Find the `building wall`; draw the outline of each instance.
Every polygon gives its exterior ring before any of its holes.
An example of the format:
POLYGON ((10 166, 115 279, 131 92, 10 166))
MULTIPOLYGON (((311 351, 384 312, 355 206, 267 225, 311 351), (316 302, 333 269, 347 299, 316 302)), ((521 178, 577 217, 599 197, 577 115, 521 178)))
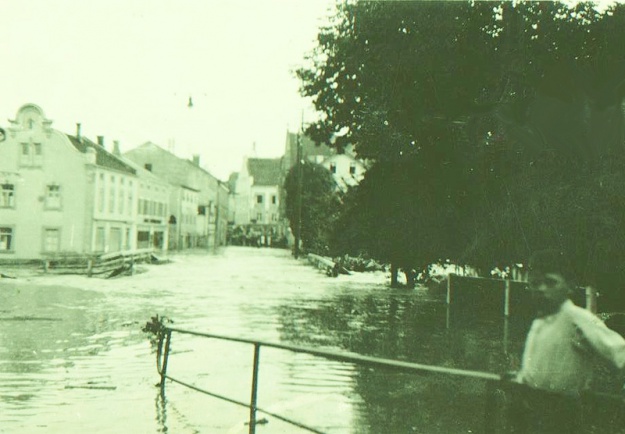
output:
POLYGON ((34 105, 25 105, 19 111, 7 132, 6 141, 0 143, 0 184, 13 189, 11 203, 0 207, 0 228, 11 231, 11 245, 8 249, 6 235, 0 243, 0 259, 7 256, 18 259, 31 259, 44 257, 44 252, 65 252, 88 253, 90 246, 87 228, 88 210, 85 205, 88 200, 87 166, 90 158, 73 147, 66 135, 52 129, 42 110, 34 105))
POLYGON ((279 190, 278 186, 253 186, 251 190, 249 207, 250 211, 250 219, 258 224, 277 224, 280 220, 280 203, 279 190))
POLYGON ((168 230, 170 191, 169 185, 156 181, 154 177, 142 176, 140 173, 136 219, 137 233, 135 240, 138 248, 153 248, 159 250, 167 250, 169 237, 168 230))
POLYGON ((355 186, 363 179, 366 169, 363 163, 348 155, 344 154, 337 154, 323 160, 321 164, 331 172, 339 188, 343 189, 347 186, 355 186))
POLYGON ((235 191, 233 194, 235 206, 234 213, 234 225, 248 225, 251 221, 251 213, 250 209, 251 205, 251 191, 253 179, 245 172, 242 171, 237 179, 235 191))
POLYGON ((149 165, 151 173, 165 180, 175 188, 185 188, 196 190, 195 197, 192 201, 195 207, 195 218, 191 224, 188 197, 183 204, 185 195, 181 190, 177 190, 172 193, 170 203, 170 214, 174 216, 179 227, 170 227, 170 234, 176 234, 169 244, 178 248, 183 248, 189 245, 188 239, 192 239, 191 245, 212 248, 219 242, 218 222, 210 213, 218 207, 222 210, 223 221, 227 221, 228 195, 218 195, 219 181, 199 166, 199 160, 195 162, 179 158, 154 144, 146 143, 124 154, 124 156, 142 167, 149 165), (205 213, 198 215, 198 210, 205 213))
POLYGON ((137 249, 136 238, 136 213, 138 193, 138 180, 136 176, 108 169, 97 167, 95 171, 93 214, 93 226, 91 244, 91 251, 98 253, 104 253, 137 249))

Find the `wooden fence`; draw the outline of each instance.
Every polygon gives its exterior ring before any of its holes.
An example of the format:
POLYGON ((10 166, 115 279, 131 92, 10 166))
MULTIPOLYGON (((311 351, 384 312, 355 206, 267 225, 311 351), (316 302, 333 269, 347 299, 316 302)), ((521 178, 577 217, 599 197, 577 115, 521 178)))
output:
POLYGON ((98 255, 56 254, 47 256, 43 261, 43 269, 45 273, 64 274, 84 274, 90 276, 97 275, 118 274, 124 271, 134 272, 134 264, 142 262, 151 262, 155 251, 151 248, 119 252, 115 252, 98 255))
MULTIPOLYGON (((527 291, 527 282, 507 279, 496 279, 462 276, 449 274, 447 282, 446 302, 452 311, 470 311, 507 317, 514 316, 526 316, 531 315, 531 308, 527 291)), ((596 298, 598 293, 591 287, 580 287, 575 289, 571 297, 574 303, 595 313, 597 309, 596 298)))

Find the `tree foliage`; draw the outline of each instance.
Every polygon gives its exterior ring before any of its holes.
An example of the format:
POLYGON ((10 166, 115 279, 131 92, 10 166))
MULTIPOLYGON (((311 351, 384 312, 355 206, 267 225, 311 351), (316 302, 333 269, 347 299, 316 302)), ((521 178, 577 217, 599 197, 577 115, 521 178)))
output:
POLYGON ((312 97, 322 117, 306 131, 316 141, 329 142, 333 136, 338 149, 351 142, 359 156, 376 163, 345 208, 339 224, 344 249, 365 249, 379 258, 412 268, 441 257, 483 266, 524 261, 532 251, 550 244, 572 251, 581 281, 610 287, 625 277, 615 271, 623 259, 623 200, 619 191, 623 183, 623 96, 625 92, 625 56, 620 45, 625 38, 625 6, 619 4, 600 12, 587 2, 575 5, 553 2, 348 2, 339 5, 332 24, 320 31, 317 49, 312 53, 310 66, 297 71, 303 82, 302 93, 312 97))
POLYGON ((329 244, 330 231, 337 217, 340 207, 340 199, 335 182, 330 172, 323 166, 306 161, 299 166, 295 166, 289 171, 285 180, 286 202, 286 215, 289 220, 292 233, 296 234, 298 230, 298 222, 301 222, 301 239, 305 249, 318 254, 328 254, 330 249, 329 244), (299 207, 301 202, 301 212, 299 207))

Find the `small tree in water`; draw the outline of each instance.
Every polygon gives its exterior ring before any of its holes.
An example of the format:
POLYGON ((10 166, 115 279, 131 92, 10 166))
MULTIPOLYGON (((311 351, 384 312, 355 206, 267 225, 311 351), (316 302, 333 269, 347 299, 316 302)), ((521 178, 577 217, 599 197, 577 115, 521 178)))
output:
POLYGON ((300 235, 304 248, 308 251, 323 255, 330 253, 330 232, 340 210, 341 202, 336 184, 332 175, 326 168, 318 164, 311 163, 306 161, 301 166, 301 182, 298 177, 298 165, 294 166, 288 173, 285 181, 286 199, 286 215, 290 222, 291 231, 296 235, 301 212, 301 231, 300 235), (298 203, 298 194, 302 195, 298 203), (301 210, 298 209, 298 204, 301 204, 301 210))

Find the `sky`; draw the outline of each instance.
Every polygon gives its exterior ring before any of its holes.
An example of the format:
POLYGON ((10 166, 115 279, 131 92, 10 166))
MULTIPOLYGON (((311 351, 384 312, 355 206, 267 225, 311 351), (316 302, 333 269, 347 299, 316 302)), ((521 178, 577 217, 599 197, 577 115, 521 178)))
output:
POLYGON ((292 71, 305 63, 304 57, 314 46, 319 27, 325 23, 335 0, 24 0, 16 1, 0 0, 0 127, 6 127, 22 104, 33 103, 41 107, 55 129, 71 134, 76 133, 76 123, 81 123, 82 134, 95 141, 97 136, 105 136, 105 146, 111 149, 113 140, 119 140, 122 152, 151 141, 185 159, 199 153, 202 166, 222 180, 241 168, 244 156, 277 157, 283 155, 287 130, 296 132, 302 123, 316 116, 310 101, 298 95, 299 82, 292 71), (194 107, 187 107, 190 97, 194 107))

